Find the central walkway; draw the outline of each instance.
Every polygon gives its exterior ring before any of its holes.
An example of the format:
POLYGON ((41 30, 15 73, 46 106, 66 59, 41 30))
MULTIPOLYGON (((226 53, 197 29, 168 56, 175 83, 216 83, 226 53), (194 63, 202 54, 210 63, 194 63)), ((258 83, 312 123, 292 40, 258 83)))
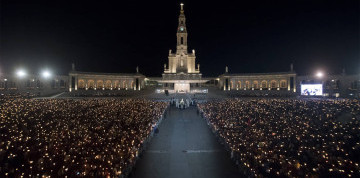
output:
POLYGON ((136 165, 130 177, 143 178, 222 178, 241 177, 241 174, 237 170, 235 164, 231 161, 228 153, 224 150, 223 146, 218 143, 214 135, 208 127, 204 119, 197 115, 197 111, 196 107, 191 107, 185 110, 180 110, 172 106, 168 111, 166 117, 162 122, 159 128, 159 133, 153 137, 151 142, 147 149, 136 165))

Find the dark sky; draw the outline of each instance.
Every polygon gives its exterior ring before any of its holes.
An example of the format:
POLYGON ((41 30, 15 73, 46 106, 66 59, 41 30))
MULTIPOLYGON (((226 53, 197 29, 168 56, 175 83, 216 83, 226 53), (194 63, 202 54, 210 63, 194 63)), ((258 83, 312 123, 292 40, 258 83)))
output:
MULTIPOLYGON (((0 12, 1 27, 0 36, 0 71, 10 73, 20 66, 33 73, 48 67, 59 74, 65 74, 71 69, 71 62, 75 61, 77 70, 93 72, 135 72, 135 67, 139 64, 140 72, 148 76, 160 76, 163 70, 163 64, 167 62, 168 50, 176 47, 176 31, 178 20, 180 1, 167 0, 162 2, 156 0, 143 2, 134 0, 100 1, 63 0, 59 1, 35 1, 2 0, 0 12)), ((309 74, 320 69, 330 73, 340 73, 344 66, 348 73, 360 73, 359 18, 359 0, 322 1, 318 0, 304 1, 287 0, 271 1, 219 1, 211 3, 207 1, 194 1, 186 0, 184 5, 187 24, 189 50, 196 49, 197 63, 200 63, 203 76, 216 76, 224 72, 224 68, 228 64, 230 73, 273 72, 288 71, 290 63, 294 60, 294 68, 300 74, 309 74)))

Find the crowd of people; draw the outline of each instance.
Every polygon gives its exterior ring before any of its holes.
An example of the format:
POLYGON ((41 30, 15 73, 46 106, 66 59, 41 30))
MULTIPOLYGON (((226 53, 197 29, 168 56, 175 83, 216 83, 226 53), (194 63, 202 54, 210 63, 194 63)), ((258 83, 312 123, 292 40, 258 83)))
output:
POLYGON ((135 99, 64 99, 39 99, 9 98, 1 98, 0 107, 0 177, 44 177, 48 176, 57 177, 120 177, 126 175, 134 164, 139 153, 153 132, 169 103, 135 99))
POLYGON ((229 97, 235 98, 236 97, 292 97, 296 96, 296 93, 290 92, 286 90, 248 90, 233 90, 229 91, 226 91, 226 96, 229 97))
POLYGON ((202 114, 212 129, 229 150, 233 159, 235 160, 240 169, 250 176, 261 177, 360 177, 360 116, 360 104, 358 100, 337 100, 305 99, 301 100, 293 99, 249 99, 245 100, 235 99, 228 99, 197 104, 202 114))
POLYGON ((70 92, 66 92, 60 95, 60 97, 131 97, 148 94, 149 92, 149 90, 139 90, 141 91, 136 90, 128 89, 130 90, 125 90, 121 89, 123 90, 79 90, 70 92))

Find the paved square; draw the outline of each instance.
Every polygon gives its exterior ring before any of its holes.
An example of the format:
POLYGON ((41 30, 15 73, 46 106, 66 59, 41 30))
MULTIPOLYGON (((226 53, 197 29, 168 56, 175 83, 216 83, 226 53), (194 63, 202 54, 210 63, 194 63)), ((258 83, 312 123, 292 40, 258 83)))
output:
POLYGON ((215 136, 208 127, 206 122, 201 117, 197 115, 197 110, 195 107, 191 107, 185 110, 180 110, 172 106, 167 112, 167 116, 162 122, 159 128, 159 133, 155 136, 153 138, 147 149, 136 165, 130 177, 143 178, 201 178, 222 178, 241 177, 241 173, 237 171, 236 166, 230 159, 230 157, 221 144, 218 143, 215 136))

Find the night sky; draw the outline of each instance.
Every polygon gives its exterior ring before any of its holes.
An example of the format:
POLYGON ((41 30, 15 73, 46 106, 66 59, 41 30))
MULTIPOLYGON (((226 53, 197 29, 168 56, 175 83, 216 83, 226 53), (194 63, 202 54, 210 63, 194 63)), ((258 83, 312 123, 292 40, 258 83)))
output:
POLYGON ((135 66, 139 66, 140 72, 148 76, 160 76, 163 71, 163 64, 167 63, 168 49, 176 50, 176 31, 180 6, 180 2, 184 2, 184 6, 187 23, 189 51, 195 48, 197 57, 196 63, 200 63, 203 76, 216 76, 223 73, 227 64, 231 73, 284 72, 289 70, 290 63, 294 61, 294 68, 298 74, 311 74, 318 70, 322 70, 328 73, 340 73, 343 67, 350 73, 360 73, 359 0, 322 1, 318 0, 306 1, 285 0, 281 1, 219 1, 211 3, 207 1, 160 1, 155 0, 142 2, 133 0, 109 1, 65 1, 33 1, 1 0, 0 19, 0 72, 10 73, 21 67, 32 73, 38 72, 44 68, 52 69, 56 74, 67 74, 74 60, 78 71, 123 73, 135 72, 135 66))

